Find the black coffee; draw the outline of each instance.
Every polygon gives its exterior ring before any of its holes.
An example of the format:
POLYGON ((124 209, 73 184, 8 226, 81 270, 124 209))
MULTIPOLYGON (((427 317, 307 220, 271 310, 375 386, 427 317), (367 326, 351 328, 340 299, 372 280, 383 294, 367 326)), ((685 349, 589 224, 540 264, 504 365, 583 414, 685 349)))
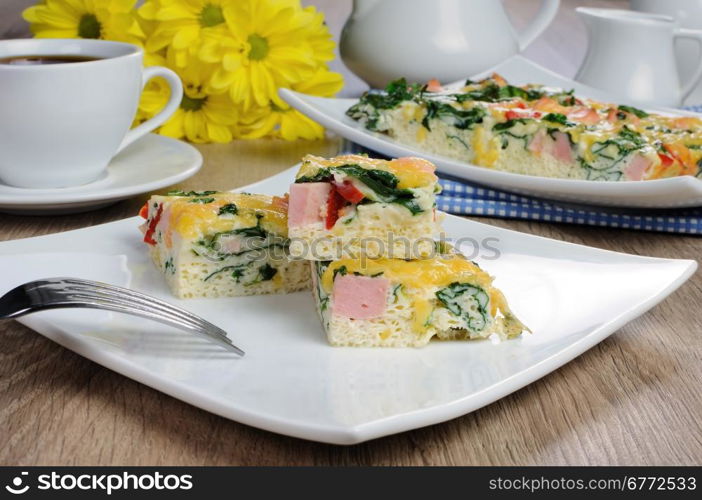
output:
POLYGON ((70 63, 88 62, 97 60, 100 58, 76 55, 75 56, 71 55, 34 55, 30 56, 16 56, 4 58, 0 58, 0 65, 15 65, 19 66, 36 65, 50 65, 70 63))

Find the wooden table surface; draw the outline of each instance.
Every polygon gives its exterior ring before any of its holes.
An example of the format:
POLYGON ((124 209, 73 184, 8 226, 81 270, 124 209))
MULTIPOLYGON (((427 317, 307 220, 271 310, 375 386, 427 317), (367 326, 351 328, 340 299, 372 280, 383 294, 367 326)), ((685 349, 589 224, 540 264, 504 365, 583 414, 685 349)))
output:
MULTIPOLYGON (((698 308, 702 301, 702 279, 698 273, 669 299, 556 372, 487 407, 456 420, 350 447, 337 447, 280 436, 217 417, 116 374, 61 347, 13 321, 0 324, 0 465, 357 465, 701 464, 702 460, 702 355, 702 324, 698 308)), ((206 159, 200 174, 177 186, 189 189, 238 187, 288 168, 306 152, 330 156, 339 149, 340 139, 332 137, 324 141, 287 143, 265 140, 198 147, 206 159)), ((641 255, 696 259, 702 247, 700 238, 609 229, 482 218, 481 222, 556 239, 641 255)), ((147 196, 140 196, 97 211, 71 216, 37 217, 0 215, 0 240, 10 240, 85 227, 134 215, 147 196)), ((581 37, 571 20, 574 2, 567 1, 558 24, 539 43, 558 53, 561 61, 572 63, 571 53, 582 53, 581 37)), ((328 7, 331 27, 337 31, 346 4, 328 1, 315 3, 328 7)), ((22 35, 22 27, 0 24, 0 35, 22 35)), ((6 13, 26 0, 12 0, 2 6, 6 13)), ((513 0, 508 3, 520 20, 520 6, 513 0)), ((621 2, 580 2, 601 5, 621 2)), ((565 73, 573 70, 564 64, 560 69, 565 73)))

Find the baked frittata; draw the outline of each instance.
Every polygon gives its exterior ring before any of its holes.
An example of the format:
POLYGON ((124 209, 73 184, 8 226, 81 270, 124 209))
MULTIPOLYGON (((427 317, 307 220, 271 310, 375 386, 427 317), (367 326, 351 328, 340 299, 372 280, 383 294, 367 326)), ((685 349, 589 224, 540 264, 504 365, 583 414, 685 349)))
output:
POLYGON ((163 274, 173 294, 179 298, 239 296, 272 293, 285 293, 309 288, 310 276, 308 262, 289 260, 287 232, 287 198, 239 193, 223 193, 212 191, 192 192, 174 191, 165 196, 152 196, 140 213, 146 219, 141 228, 153 262, 163 274))
POLYGON ((436 212, 435 194, 440 190, 433 163, 417 158, 401 158, 387 161, 360 155, 346 155, 328 159, 309 155, 304 158, 294 184, 290 185, 288 222, 291 241, 290 250, 291 255, 309 260, 327 260, 364 255, 372 257, 420 258, 431 253, 434 248, 433 237, 440 232, 440 215, 436 212))
POLYGON ((577 97, 570 91, 537 85, 512 86, 497 74, 478 82, 468 81, 461 88, 444 88, 434 81, 428 85, 408 84, 403 80, 392 82, 383 92, 373 91, 367 93, 346 112, 348 116, 363 123, 367 129, 387 134, 399 142, 430 152, 488 168, 521 174, 547 177, 602 181, 639 181, 686 175, 701 177, 702 161, 702 120, 696 117, 669 117, 622 105, 615 105, 577 97))
POLYGON ((377 260, 343 259, 330 262, 312 262, 313 288, 320 317, 330 343, 335 346, 394 347, 420 347, 427 344, 433 337, 449 340, 461 340, 487 338, 494 334, 503 339, 517 336, 527 329, 511 312, 503 294, 492 286, 493 277, 473 263, 457 253, 420 260, 382 259, 377 260))

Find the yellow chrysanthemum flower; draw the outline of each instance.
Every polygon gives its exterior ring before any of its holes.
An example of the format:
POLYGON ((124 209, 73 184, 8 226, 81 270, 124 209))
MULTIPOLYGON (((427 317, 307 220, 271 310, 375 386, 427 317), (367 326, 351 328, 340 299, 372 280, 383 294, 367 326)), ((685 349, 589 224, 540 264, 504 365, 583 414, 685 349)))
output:
POLYGON ((309 140, 324 138, 324 130, 322 126, 295 110, 286 105, 282 108, 272 103, 268 107, 252 108, 242 119, 240 126, 240 137, 244 139, 256 139, 264 137, 276 137, 288 140, 304 139, 309 140))
POLYGON ((139 45, 143 43, 144 34, 137 20, 134 8, 136 0, 46 0, 45 2, 28 8, 23 12, 24 19, 31 23, 31 29, 35 36, 41 38, 80 38, 101 39, 127 42, 139 45))
MULTIPOLYGON (((280 106, 271 102, 269 106, 253 109, 242 118, 241 131, 241 138, 254 139, 269 136, 279 137, 287 140, 306 139, 310 140, 323 138, 324 130, 322 126, 312 120, 286 104, 280 106)), ((331 96, 337 93, 343 84, 343 79, 341 75, 322 68, 315 73, 312 77, 305 81, 293 86, 294 90, 313 95, 326 96, 331 96)))
POLYGON ((308 35, 308 42, 312 48, 314 57, 318 62, 326 63, 334 59, 334 55, 335 43, 325 23, 324 15, 313 7, 309 6, 303 10, 307 18, 305 22, 307 27, 308 35))
MULTIPOLYGON (((185 138, 189 141, 197 143, 215 142, 223 143, 233 140, 239 116, 237 107, 226 92, 212 92, 208 82, 215 67, 192 59, 186 68, 177 68, 173 63, 173 55, 169 54, 167 64, 177 72, 183 82, 184 94, 179 108, 159 130, 160 134, 178 139, 185 138)), ((157 78, 148 84, 141 97, 137 122, 150 118, 163 108, 168 100, 169 88, 165 81, 157 78)))
POLYGON ((303 93, 323 97, 331 97, 340 91, 344 83, 342 75, 328 70, 325 65, 316 71, 311 77, 303 81, 297 83, 292 86, 293 90, 303 93))
MULTIPOLYGON (((327 64, 334 56, 334 43, 324 21, 324 16, 313 7, 302 7, 299 0, 144 0, 143 4, 138 0, 39 0, 38 4, 25 10, 24 15, 37 37, 94 38, 129 42, 144 46, 144 64, 167 66, 178 73, 184 85, 184 95, 179 110, 158 130, 161 134, 194 142, 227 142, 236 137, 253 138, 268 136, 292 140, 300 138, 313 139, 323 137, 323 127, 290 107, 278 97, 277 88, 284 87, 313 95, 332 96, 342 87, 341 75, 329 71, 327 64)), ((141 98, 135 124, 141 123, 158 113, 167 102, 170 90, 164 80, 156 79, 148 83, 141 98)))
MULTIPOLYGON (((311 9, 302 9, 298 0, 240 0, 227 4, 224 9, 226 22, 233 39, 242 43, 241 48, 228 51, 222 59, 222 68, 214 74, 213 87, 228 88, 233 101, 242 104, 245 111, 256 105, 263 108, 271 102, 282 108, 286 105, 277 95, 277 87, 289 87, 311 76, 321 61, 333 57, 333 45, 327 48, 330 54, 315 54, 320 38, 318 27, 319 19, 311 9)), ((214 55, 205 50, 199 54, 210 62, 216 62, 207 55, 214 55)))
POLYGON ((141 18, 154 24, 154 28, 147 40, 146 47, 147 51, 158 51, 168 47, 174 56, 174 62, 179 68, 187 65, 189 58, 197 52, 200 44, 206 42, 216 45, 227 36, 227 26, 225 20, 224 6, 237 0, 147 0, 138 10, 141 18))

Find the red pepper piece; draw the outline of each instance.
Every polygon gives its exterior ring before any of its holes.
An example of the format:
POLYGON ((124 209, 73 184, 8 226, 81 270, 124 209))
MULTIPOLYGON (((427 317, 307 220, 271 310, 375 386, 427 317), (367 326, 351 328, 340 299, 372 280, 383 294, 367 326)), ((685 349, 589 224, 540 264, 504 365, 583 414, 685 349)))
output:
POLYGON ((674 162, 673 158, 667 155, 659 153, 658 155, 660 159, 663 166, 667 167, 673 164, 674 162))
POLYGON ((344 205, 344 200, 338 192, 334 186, 332 186, 332 190, 328 198, 327 203, 327 209, 325 225, 326 229, 328 230, 332 229, 339 217, 339 212, 340 208, 344 205))
POLYGON ((505 114, 505 118, 508 120, 523 118, 539 118, 543 115, 541 112, 529 109, 521 109, 517 108, 508 110, 505 114))
POLYGON ((139 212, 139 216, 145 219, 149 218, 148 217, 148 202, 146 202, 141 208, 139 212))
POLYGON ((519 118, 523 116, 523 115, 513 110, 509 110, 505 113, 505 117, 507 120, 511 120, 519 118))
POLYGON ((153 238, 154 233, 157 226, 161 218, 163 210, 163 205, 159 205, 156 214, 150 222, 147 230, 144 236, 144 242, 150 245, 156 245, 157 243, 153 238))
POLYGON ((353 183, 347 180, 340 184, 336 183, 335 182, 334 186, 337 192, 347 201, 351 203, 356 204, 360 203, 365 197, 363 193, 353 185, 353 183))

